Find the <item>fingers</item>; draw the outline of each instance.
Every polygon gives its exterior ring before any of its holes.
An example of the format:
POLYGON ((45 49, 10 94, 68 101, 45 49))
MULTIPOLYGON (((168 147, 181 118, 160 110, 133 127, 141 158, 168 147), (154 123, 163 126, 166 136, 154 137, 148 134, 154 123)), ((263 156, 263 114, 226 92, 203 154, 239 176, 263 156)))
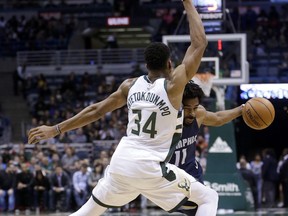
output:
POLYGON ((40 129, 41 128, 34 128, 30 130, 28 134, 28 143, 30 144, 34 144, 39 142, 40 140, 45 139, 45 136, 40 129))

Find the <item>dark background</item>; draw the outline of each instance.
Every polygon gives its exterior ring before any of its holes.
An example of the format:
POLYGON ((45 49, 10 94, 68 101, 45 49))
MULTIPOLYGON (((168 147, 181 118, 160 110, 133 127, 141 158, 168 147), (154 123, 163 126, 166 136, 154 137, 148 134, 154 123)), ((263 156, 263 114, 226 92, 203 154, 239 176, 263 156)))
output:
MULTIPOLYGON (((287 111, 288 99, 273 99, 269 101, 274 105, 275 111, 275 118, 272 124, 268 128, 261 130, 255 130, 248 127, 245 123, 242 118, 238 118, 235 122, 235 135, 237 147, 237 151, 238 159, 241 154, 246 156, 249 161, 254 158, 253 157, 256 152, 262 153, 260 152, 265 148, 274 148, 277 158, 279 158, 284 148, 288 148, 288 143, 287 139, 288 131, 288 115, 287 111)), ((238 99, 239 104, 245 103, 248 100, 244 100, 238 99)))

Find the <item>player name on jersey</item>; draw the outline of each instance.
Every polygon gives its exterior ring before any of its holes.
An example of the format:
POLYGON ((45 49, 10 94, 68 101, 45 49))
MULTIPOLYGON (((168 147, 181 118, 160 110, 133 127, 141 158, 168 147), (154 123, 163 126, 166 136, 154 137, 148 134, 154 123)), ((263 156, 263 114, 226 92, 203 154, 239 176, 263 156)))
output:
POLYGON ((169 105, 168 107, 166 103, 163 99, 162 100, 160 96, 150 92, 136 92, 129 96, 129 97, 127 101, 127 105, 129 109, 133 103, 139 101, 144 101, 153 103, 157 106, 158 106, 160 111, 162 111, 161 114, 163 116, 169 115, 170 114, 169 105))

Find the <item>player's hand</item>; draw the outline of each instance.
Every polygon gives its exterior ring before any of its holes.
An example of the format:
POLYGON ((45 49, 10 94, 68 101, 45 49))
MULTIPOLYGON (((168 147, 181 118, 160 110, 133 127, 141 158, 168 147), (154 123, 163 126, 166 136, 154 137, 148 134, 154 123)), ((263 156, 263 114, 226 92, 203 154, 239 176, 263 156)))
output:
POLYGON ((54 126, 48 126, 44 125, 39 127, 31 129, 28 134, 28 143, 30 144, 34 144, 39 142, 39 141, 51 138, 57 135, 57 131, 54 126))

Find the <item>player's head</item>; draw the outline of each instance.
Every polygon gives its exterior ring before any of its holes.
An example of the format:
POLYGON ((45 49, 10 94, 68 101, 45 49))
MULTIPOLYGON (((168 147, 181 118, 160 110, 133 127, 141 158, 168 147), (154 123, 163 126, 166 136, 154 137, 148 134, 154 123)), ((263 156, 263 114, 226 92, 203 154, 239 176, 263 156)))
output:
POLYGON ((186 84, 183 95, 182 102, 184 110, 184 125, 190 125, 196 117, 196 113, 195 112, 200 104, 201 101, 204 95, 204 93, 200 86, 193 82, 194 81, 190 81, 188 82, 190 83, 186 84))
POLYGON ((149 71, 156 72, 163 72, 171 68, 170 53, 169 47, 163 43, 159 42, 154 42, 150 44, 149 44, 145 50, 144 52, 144 56, 146 64, 146 66, 149 71))

